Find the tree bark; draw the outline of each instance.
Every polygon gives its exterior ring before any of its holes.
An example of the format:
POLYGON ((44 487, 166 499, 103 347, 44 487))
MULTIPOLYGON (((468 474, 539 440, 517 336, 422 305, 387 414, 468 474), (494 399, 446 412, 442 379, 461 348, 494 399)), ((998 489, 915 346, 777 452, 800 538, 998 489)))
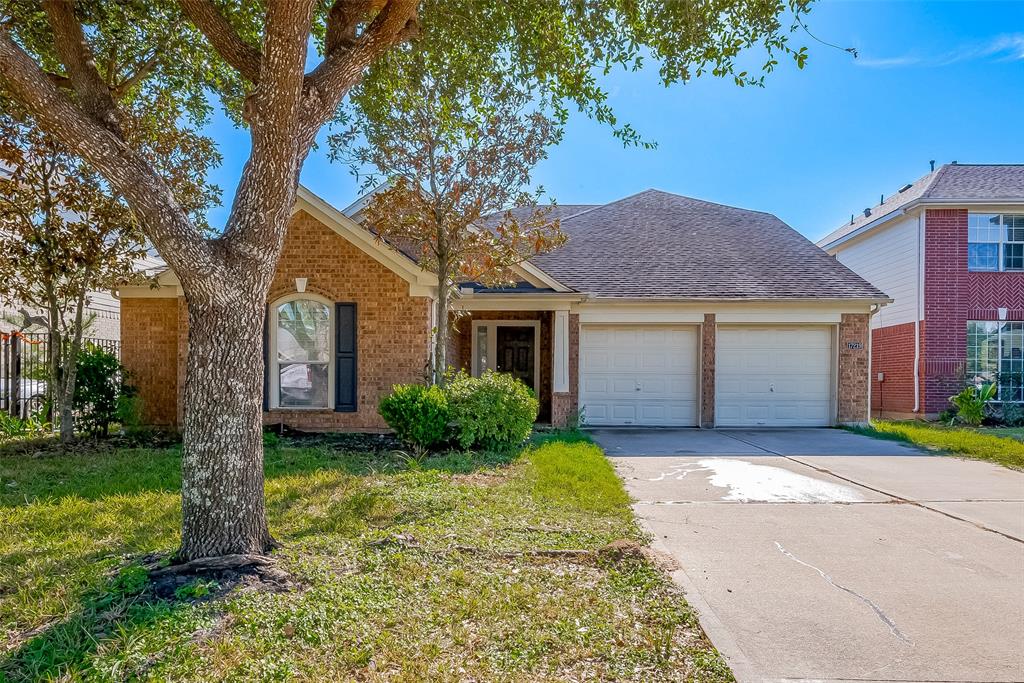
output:
POLYGON ((449 333, 449 295, 448 288, 443 281, 439 279, 438 295, 435 306, 436 312, 434 363, 434 383, 442 387, 445 382, 445 373, 447 369, 447 349, 449 333))
POLYGON ((182 487, 183 530, 179 559, 185 561, 230 554, 258 554, 268 552, 273 544, 267 525, 264 498, 262 428, 262 387, 263 379, 262 334, 265 293, 258 291, 235 292, 225 301, 189 300, 188 370, 184 392, 182 487))

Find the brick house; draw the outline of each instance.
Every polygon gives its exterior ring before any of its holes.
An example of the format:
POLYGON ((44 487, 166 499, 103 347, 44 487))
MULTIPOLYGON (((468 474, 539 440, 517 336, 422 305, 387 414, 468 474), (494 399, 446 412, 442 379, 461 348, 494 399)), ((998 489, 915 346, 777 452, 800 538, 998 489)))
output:
MULTIPOLYGON (((869 400, 869 315, 889 298, 773 216, 650 190, 606 205, 556 207, 568 244, 521 266, 515 286, 493 290, 468 284, 460 288, 449 362, 476 375, 488 369, 515 374, 538 393, 542 421, 563 425, 581 412, 590 425, 679 426, 819 426, 867 421, 869 400)), ((435 277, 419 268, 412 256, 378 239, 362 221, 360 201, 341 212, 301 187, 268 301, 264 422, 311 430, 378 430, 384 428, 376 403, 397 383, 422 381, 429 368, 435 277)), ((121 289, 123 358, 139 389, 146 422, 173 427, 181 423, 181 400, 187 353, 187 309, 174 273, 164 272, 158 286, 121 289)))
POLYGON ((872 411, 878 416, 902 418, 932 418, 949 406, 948 398, 966 385, 982 381, 999 381, 999 400, 1024 402, 1024 165, 965 165, 953 163, 943 166, 903 188, 819 241, 818 245, 894 299, 893 303, 875 315, 872 321, 872 411))

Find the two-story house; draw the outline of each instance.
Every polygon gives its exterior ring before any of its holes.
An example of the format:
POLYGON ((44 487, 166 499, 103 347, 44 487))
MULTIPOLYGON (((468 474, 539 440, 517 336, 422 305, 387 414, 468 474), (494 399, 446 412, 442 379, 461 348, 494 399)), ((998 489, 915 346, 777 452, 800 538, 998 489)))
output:
POLYGON ((948 398, 970 383, 998 381, 1000 401, 1024 402, 1024 165, 969 165, 953 163, 944 165, 859 214, 817 244, 895 300, 872 316, 871 384, 873 414, 886 418, 934 417, 949 406, 948 398))

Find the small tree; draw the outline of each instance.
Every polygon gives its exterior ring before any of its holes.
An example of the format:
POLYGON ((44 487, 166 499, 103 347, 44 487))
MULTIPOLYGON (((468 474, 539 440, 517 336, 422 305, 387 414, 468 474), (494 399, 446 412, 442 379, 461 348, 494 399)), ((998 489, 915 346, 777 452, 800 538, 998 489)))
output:
MULTIPOLYGON (((85 315, 89 292, 113 288, 134 277, 135 263, 146 254, 144 238, 128 205, 110 192, 106 182, 8 101, 0 115, 0 252, 8 257, 0 260, 0 299, 43 311, 50 337, 48 392, 63 442, 74 438, 73 398, 76 393, 76 360, 82 351, 82 340, 89 321, 85 315)), ((217 193, 202 183, 204 167, 214 159, 209 142, 186 131, 179 131, 171 120, 163 125, 133 126, 130 133, 155 154, 164 155, 164 164, 177 185, 196 210, 205 206, 217 193)))
POLYGON ((473 281, 493 285, 513 282, 513 267, 566 241, 558 222, 549 218, 552 209, 536 205, 542 191, 528 193, 533 168, 547 156, 546 149, 559 141, 563 130, 544 111, 544 102, 534 98, 530 88, 510 80, 484 81, 471 90, 463 83, 450 83, 443 71, 431 73, 424 53, 407 51, 392 53, 381 66, 394 74, 383 88, 381 80, 368 80, 353 93, 352 124, 347 131, 330 137, 334 158, 346 158, 357 175, 368 165, 374 169, 364 186, 367 190, 383 176, 389 183, 375 191, 364 211, 370 225, 381 239, 413 247, 423 268, 438 276, 438 289, 432 377, 435 384, 444 384, 450 329, 450 309, 459 282, 473 281), (357 138, 365 142, 359 147, 351 143, 357 138))

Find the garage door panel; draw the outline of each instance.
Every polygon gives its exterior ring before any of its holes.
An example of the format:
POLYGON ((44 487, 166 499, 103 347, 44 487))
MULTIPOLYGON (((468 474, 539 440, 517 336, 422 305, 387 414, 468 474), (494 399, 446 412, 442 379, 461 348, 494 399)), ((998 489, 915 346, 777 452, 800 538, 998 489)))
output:
POLYGON ((830 328, 799 326, 770 328, 753 327, 722 327, 717 330, 716 349, 716 422, 721 426, 824 426, 832 423, 832 334, 830 328))
POLYGON ((581 345, 580 402, 584 409, 587 422, 596 425, 657 425, 690 426, 696 424, 697 406, 697 334, 694 327, 633 326, 584 326, 581 330, 581 345))

